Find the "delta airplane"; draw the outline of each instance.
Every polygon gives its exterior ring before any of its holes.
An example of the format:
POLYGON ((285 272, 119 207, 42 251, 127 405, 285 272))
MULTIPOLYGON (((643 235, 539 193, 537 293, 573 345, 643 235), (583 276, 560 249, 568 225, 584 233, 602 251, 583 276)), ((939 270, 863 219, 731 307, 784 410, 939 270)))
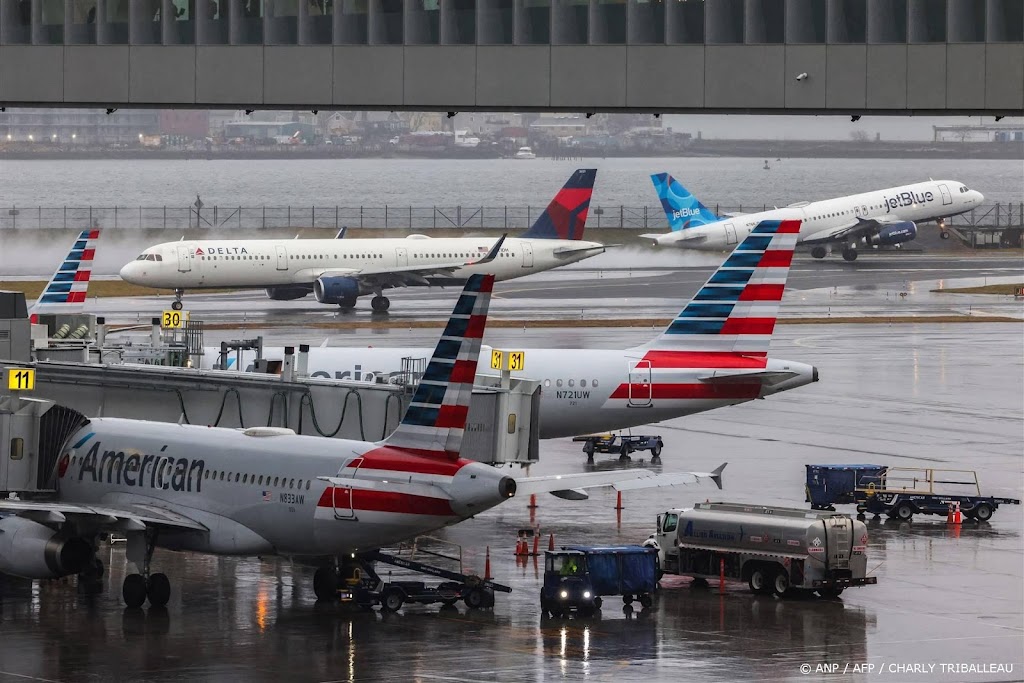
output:
POLYGON ((517 495, 546 492, 572 499, 585 498, 584 488, 604 486, 626 489, 689 484, 709 477, 720 486, 722 466, 712 472, 659 475, 643 469, 515 479, 492 466, 462 458, 462 440, 494 277, 480 274, 470 276, 397 430, 379 443, 295 435, 290 429, 263 427, 241 430, 112 418, 83 418, 68 425, 63 445, 43 468, 51 469, 55 500, 0 500, 0 525, 0 572, 36 579, 76 574, 95 580, 104 570, 96 554, 98 535, 114 532, 127 537, 126 557, 136 570, 125 577, 121 593, 127 606, 166 605, 170 596, 171 584, 166 574, 150 572, 154 547, 240 557, 278 553, 320 566, 313 583, 318 599, 334 596, 340 573, 361 565, 359 553, 394 544, 474 516, 517 495))
POLYGON ((802 224, 799 244, 811 246, 813 258, 823 259, 835 245, 841 247, 843 259, 856 261, 859 246, 898 246, 915 238, 918 232, 917 223, 932 221, 938 222, 943 240, 949 237, 943 219, 977 208, 985 197, 957 181, 936 180, 814 202, 801 202, 769 211, 733 216, 717 216, 668 173, 651 175, 671 228, 670 233, 642 235, 659 245, 701 250, 725 250, 740 241, 762 220, 801 220, 802 224))
POLYGON ((582 240, 597 169, 577 169, 531 228, 517 238, 509 238, 492 263, 479 260, 493 247, 493 238, 430 238, 422 234, 401 238, 278 240, 261 239, 179 241, 152 246, 120 270, 121 279, 142 286, 173 289, 176 295, 172 307, 180 311, 185 289, 222 288, 260 288, 273 300, 296 300, 312 292, 319 303, 354 308, 358 297, 372 293, 371 308, 379 313, 388 310, 390 302, 382 290, 395 287, 463 284, 468 276, 475 273, 492 273, 498 281, 513 279, 582 260, 604 252, 604 245, 582 240))
POLYGON ((100 237, 100 229, 91 229, 80 232, 68 253, 28 312, 31 322, 38 323, 38 315, 48 313, 76 313, 83 310, 90 281, 96 246, 100 237))
MULTIPOLYGON (((746 402, 818 381, 818 371, 812 365, 767 357, 800 226, 798 221, 764 221, 753 229, 661 335, 644 345, 624 350, 566 349, 526 349, 524 370, 512 375, 542 381, 540 438, 553 438, 632 427, 746 402)), ((309 350, 308 363, 312 376, 374 381, 376 376, 401 374, 402 358, 425 358, 429 349, 320 347, 309 350)), ((203 356, 208 367, 215 366, 218 350, 210 347, 203 356)), ((284 349, 264 349, 265 358, 280 359, 284 349)), ((247 369, 254 356, 242 354, 240 362, 247 369)))

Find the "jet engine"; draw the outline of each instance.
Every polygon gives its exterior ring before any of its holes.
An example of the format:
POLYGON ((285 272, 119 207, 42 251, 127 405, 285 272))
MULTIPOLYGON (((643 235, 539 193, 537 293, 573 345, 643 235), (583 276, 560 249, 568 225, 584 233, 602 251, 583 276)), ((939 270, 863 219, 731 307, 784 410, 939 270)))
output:
POLYGON ((321 277, 314 282, 314 296, 319 303, 326 304, 334 304, 347 307, 355 306, 357 297, 361 294, 358 280, 351 277, 321 277))
POLYGON ((269 299, 280 301, 285 301, 296 300, 307 296, 310 292, 309 287, 272 287, 264 289, 269 299))
POLYGON ((20 517, 8 517, 0 520, 0 572, 31 579, 55 578, 78 573, 85 569, 93 555, 91 544, 79 537, 61 537, 59 532, 34 521, 20 517))
POLYGON ((917 229, 915 223, 910 221, 901 221, 885 225, 880 229, 877 235, 868 238, 869 245, 884 246, 891 246, 914 240, 917 234, 917 229))

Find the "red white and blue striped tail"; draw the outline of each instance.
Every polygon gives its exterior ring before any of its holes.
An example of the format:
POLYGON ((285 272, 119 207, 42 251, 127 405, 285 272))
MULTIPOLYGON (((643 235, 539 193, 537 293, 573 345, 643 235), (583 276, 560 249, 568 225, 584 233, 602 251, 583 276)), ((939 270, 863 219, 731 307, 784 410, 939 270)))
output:
POLYGON ((455 460, 459 457, 494 280, 494 275, 477 275, 469 278, 421 379, 410 404, 398 428, 381 444, 423 456, 455 460))
POLYGON ((100 229, 92 229, 80 232, 68 254, 42 292, 31 310, 31 316, 34 322, 39 313, 71 313, 83 310, 91 275, 96 245, 100 236, 100 229))
POLYGON ((660 336, 649 345, 654 349, 717 352, 748 355, 767 355, 800 229, 800 220, 767 220, 760 222, 737 247, 660 336))

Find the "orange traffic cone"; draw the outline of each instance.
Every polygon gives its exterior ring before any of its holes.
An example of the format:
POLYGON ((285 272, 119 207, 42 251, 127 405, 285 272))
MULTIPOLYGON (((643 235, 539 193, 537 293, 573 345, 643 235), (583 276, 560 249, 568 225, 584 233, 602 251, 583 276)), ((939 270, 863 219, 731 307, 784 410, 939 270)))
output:
POLYGON ((484 580, 490 580, 493 578, 491 574, 491 561, 490 557, 489 544, 486 548, 485 561, 484 576, 484 580))
POLYGON ((554 551, 555 549, 555 544, 554 535, 552 532, 549 536, 549 543, 548 550, 550 551, 554 551))
POLYGON ((948 506, 947 519, 946 521, 948 525, 954 525, 954 507, 951 502, 948 506))
POLYGON ((534 556, 539 556, 539 533, 534 535, 533 549, 531 554, 534 556))
POLYGON ((614 509, 620 511, 624 509, 622 502, 622 492, 618 490, 617 495, 617 500, 616 505, 614 509))
POLYGON ((953 525, 962 525, 962 519, 960 505, 958 501, 954 503, 955 505, 953 516, 953 525))

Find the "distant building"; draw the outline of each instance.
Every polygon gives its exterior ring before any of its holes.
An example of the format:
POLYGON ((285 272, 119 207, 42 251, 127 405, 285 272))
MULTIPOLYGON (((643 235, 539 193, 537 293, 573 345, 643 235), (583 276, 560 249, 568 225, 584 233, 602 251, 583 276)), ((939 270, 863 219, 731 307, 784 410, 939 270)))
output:
POLYGON ((562 115, 556 116, 541 116, 528 125, 531 135, 537 135, 554 138, 582 136, 587 135, 589 122, 584 116, 562 115))
POLYGON ((208 136, 210 132, 210 112, 206 110, 191 110, 165 109, 159 111, 159 132, 163 135, 181 136, 192 139, 202 139, 208 136))
POLYGON ((100 145, 137 143, 141 136, 159 133, 160 111, 153 109, 120 109, 108 114, 102 109, 28 108, 10 108, 0 114, 0 143, 36 143, 45 141, 50 143, 100 145))
POLYGON ((1024 142, 1024 124, 992 124, 986 125, 980 124, 978 125, 945 125, 933 126, 933 141, 978 142, 1024 142))

